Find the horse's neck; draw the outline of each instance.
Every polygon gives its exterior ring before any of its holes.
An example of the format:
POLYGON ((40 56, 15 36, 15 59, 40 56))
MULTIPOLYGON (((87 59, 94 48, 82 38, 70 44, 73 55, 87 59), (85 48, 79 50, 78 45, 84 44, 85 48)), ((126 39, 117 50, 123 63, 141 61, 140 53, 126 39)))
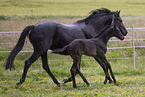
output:
POLYGON ((88 39, 93 38, 94 38, 99 35, 99 33, 103 30, 104 30, 105 27, 109 25, 106 25, 102 27, 101 25, 99 25, 95 26, 90 24, 86 24, 82 26, 81 26, 83 33, 84 31, 85 37, 86 35, 88 39))
POLYGON ((92 26, 96 33, 97 35, 98 33, 98 32, 102 31, 102 30, 110 24, 111 24, 112 19, 112 15, 106 15, 104 16, 105 15, 98 17, 98 19, 97 20, 93 20, 93 18, 90 22, 91 27, 92 26))
MULTIPOLYGON (((88 22, 90 23, 86 24, 84 20, 78 21, 75 23, 78 24, 79 27, 81 27, 85 35, 86 36, 88 37, 86 38, 92 38, 97 35, 100 34, 98 33, 102 31, 103 28, 104 30, 104 27, 107 27, 109 23, 103 23, 108 20, 103 21, 103 22, 98 19, 99 20, 96 20, 92 21, 92 20, 88 22)), ((113 17, 109 17, 110 21, 112 18, 113 17)), ((99 16, 98 18, 100 18, 99 16)))
POLYGON ((109 40, 112 36, 113 28, 109 28, 103 32, 101 32, 101 33, 97 38, 103 42, 103 43, 107 45, 107 44, 109 40))
MULTIPOLYGON (((85 37, 85 38, 89 39, 94 37, 95 35, 96 37, 96 33, 97 34, 95 29, 92 25, 88 24, 87 24, 84 22, 76 22, 75 25, 76 23, 77 27, 81 28, 83 33, 84 33, 85 37)), ((98 30, 97 32, 99 32, 98 30)))

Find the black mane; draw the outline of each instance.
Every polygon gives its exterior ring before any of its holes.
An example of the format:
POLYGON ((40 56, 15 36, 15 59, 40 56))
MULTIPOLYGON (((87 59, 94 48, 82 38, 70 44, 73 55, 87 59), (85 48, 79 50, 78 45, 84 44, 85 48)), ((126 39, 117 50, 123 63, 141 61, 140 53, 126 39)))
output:
POLYGON ((91 12, 91 16, 93 14, 94 15, 102 13, 111 13, 111 11, 109 9, 105 8, 99 8, 101 9, 96 9, 89 12, 89 15, 91 12))
POLYGON ((86 18, 78 21, 76 22, 84 22, 85 21, 86 22, 94 17, 97 17, 95 16, 99 15, 103 13, 106 14, 110 14, 114 13, 109 10, 110 9, 104 8, 99 8, 101 9, 96 9, 89 12, 90 15, 86 18))

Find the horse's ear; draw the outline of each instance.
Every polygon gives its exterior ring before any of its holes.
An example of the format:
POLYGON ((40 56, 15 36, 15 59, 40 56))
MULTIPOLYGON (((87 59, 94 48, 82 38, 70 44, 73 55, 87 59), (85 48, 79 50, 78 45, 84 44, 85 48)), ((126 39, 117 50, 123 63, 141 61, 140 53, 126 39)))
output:
POLYGON ((118 12, 118 17, 121 11, 120 9, 118 12))
POLYGON ((111 25, 115 26, 114 25, 114 15, 113 13, 112 21, 111 25))

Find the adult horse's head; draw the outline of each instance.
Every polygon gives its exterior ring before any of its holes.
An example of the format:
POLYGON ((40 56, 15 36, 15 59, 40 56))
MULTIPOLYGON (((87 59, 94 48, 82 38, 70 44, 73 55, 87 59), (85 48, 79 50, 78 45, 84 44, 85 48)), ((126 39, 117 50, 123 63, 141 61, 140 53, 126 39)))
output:
POLYGON ((121 40, 125 39, 124 38, 124 35, 122 34, 120 29, 118 28, 116 24, 118 23, 115 23, 115 18, 113 13, 113 17, 111 25, 110 25, 113 30, 112 33, 112 35, 116 37, 121 40))
POLYGON ((120 16, 120 11, 117 11, 112 13, 115 15, 115 20, 116 24, 124 36, 126 36, 128 32, 127 31, 124 25, 120 16))
POLYGON ((126 36, 128 32, 127 31, 124 25, 120 16, 120 11, 115 11, 113 12, 108 9, 104 8, 100 8, 102 9, 98 9, 91 11, 89 16, 82 21, 85 21, 86 24, 89 25, 93 26, 96 32, 102 30, 102 28, 107 27, 105 26, 111 25, 112 21, 113 13, 114 15, 114 21, 116 25, 124 36, 126 36))

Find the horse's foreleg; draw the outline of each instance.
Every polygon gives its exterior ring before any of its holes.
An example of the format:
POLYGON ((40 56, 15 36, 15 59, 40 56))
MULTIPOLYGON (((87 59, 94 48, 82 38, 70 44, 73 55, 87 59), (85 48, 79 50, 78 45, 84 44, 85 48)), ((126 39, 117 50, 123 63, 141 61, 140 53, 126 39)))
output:
MULTIPOLYGON (((106 68, 105 64, 100 60, 97 57, 94 57, 94 58, 100 65, 103 68, 104 73, 106 74, 106 72, 108 72, 108 69, 106 68)), ((110 78, 110 76, 108 76, 108 79, 107 76, 105 76, 104 84, 106 84, 107 83, 107 80, 109 80, 109 83, 112 83, 113 82, 112 79, 110 78)), ((109 75, 109 74, 108 75, 109 75)))
POLYGON ((116 80, 114 75, 110 64, 107 60, 106 58, 105 60, 107 68, 109 68, 111 75, 111 76, 113 79, 115 84, 116 84, 116 80))
POLYGON ((25 60, 25 64, 22 77, 20 80, 21 81, 17 83, 17 85, 21 85, 25 80, 27 73, 28 70, 32 63, 34 62, 39 58, 40 54, 36 53, 33 53, 31 57, 26 61, 25 60))
POLYGON ((55 84, 57 84, 57 86, 60 86, 60 84, 56 78, 55 77, 50 70, 47 59, 47 52, 45 53, 41 56, 43 65, 43 69, 47 72, 52 79, 55 84))

